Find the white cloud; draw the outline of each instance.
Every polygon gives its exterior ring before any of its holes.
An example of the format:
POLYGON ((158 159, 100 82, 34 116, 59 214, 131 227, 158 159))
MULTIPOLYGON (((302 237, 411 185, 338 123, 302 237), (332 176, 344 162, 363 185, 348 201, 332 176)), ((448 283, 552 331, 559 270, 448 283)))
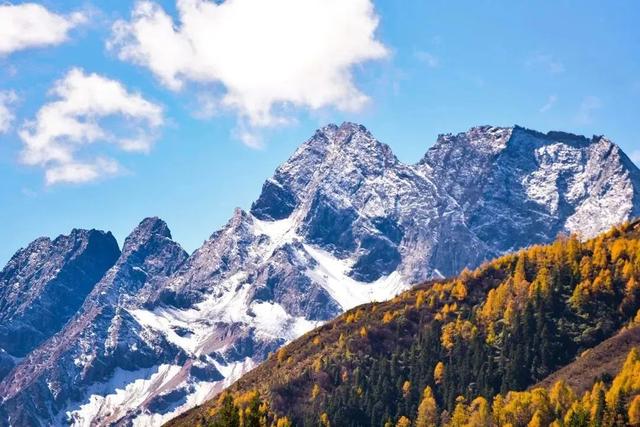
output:
POLYGON ((640 150, 634 150, 631 154, 630 159, 638 165, 640 165, 640 150))
POLYGON ((15 92, 11 91, 0 91, 0 134, 5 133, 11 128, 12 123, 14 119, 14 115, 11 109, 12 105, 16 102, 17 98, 15 92))
POLYGON ((264 148, 264 144, 262 139, 260 135, 253 129, 249 129, 245 126, 239 126, 233 132, 234 136, 244 144, 249 147, 255 149, 260 149, 264 148))
POLYGON ((564 72, 565 68, 563 63, 552 55, 542 53, 538 53, 528 58, 525 62, 525 66, 532 68, 540 68, 551 74, 559 74, 564 72))
POLYGON ((24 3, 19 5, 5 4, 0 5, 0 56, 10 54, 16 51, 33 47, 39 47, 59 44, 67 40, 69 31, 78 25, 86 21, 86 16, 80 11, 67 16, 59 15, 51 12, 41 5, 36 3, 24 3))
POLYGON ((417 51, 414 55, 416 59, 425 64, 430 68, 434 68, 438 67, 440 63, 439 58, 432 54, 428 52, 424 51, 417 51))
POLYGON ((69 71, 65 77, 56 82, 50 93, 55 99, 40 108, 35 119, 24 124, 18 133, 24 145, 21 155, 24 164, 42 166, 45 170, 46 183, 50 185, 61 182, 81 183, 91 181, 106 175, 113 175, 121 169, 116 161, 105 156, 90 152, 90 146, 98 142, 112 143, 118 149, 129 152, 145 152, 149 150, 154 140, 154 132, 163 122, 163 115, 161 107, 146 100, 139 94, 129 92, 120 82, 95 74, 86 74, 83 70, 75 68, 69 71), (112 132, 107 131, 101 123, 103 119, 115 120, 119 118, 126 120, 109 122, 112 132), (127 137, 119 136, 114 133, 118 127, 126 127, 127 137))
POLYGON ((546 103, 542 106, 539 110, 540 113, 544 113, 550 110, 556 103, 558 99, 557 95, 550 95, 547 99, 546 103))
POLYGON ((593 120, 593 114, 602 107, 602 103, 599 97, 593 96, 585 96, 580 105, 575 119, 579 124, 586 125, 591 124, 593 120))
POLYGON ((154 2, 143 0, 136 4, 130 21, 117 21, 113 27, 113 37, 107 44, 120 58, 149 68, 162 83, 173 90, 179 90, 188 82, 203 84, 213 92, 223 90, 219 102, 209 104, 234 111, 239 115, 239 122, 254 127, 286 123, 289 118, 277 115, 282 108, 300 107, 312 110, 331 107, 346 111, 359 110, 369 99, 355 85, 352 70, 355 64, 385 57, 388 49, 374 36, 379 21, 370 0, 228 0, 216 3, 208 0, 177 0, 178 23, 154 2))

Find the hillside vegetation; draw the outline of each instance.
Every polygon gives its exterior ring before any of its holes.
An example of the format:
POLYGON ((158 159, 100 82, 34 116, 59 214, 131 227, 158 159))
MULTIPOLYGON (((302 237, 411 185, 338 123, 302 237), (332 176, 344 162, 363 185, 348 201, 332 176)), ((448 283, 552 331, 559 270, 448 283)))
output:
POLYGON ((590 379, 589 397, 580 398, 561 380, 547 392, 542 387, 524 391, 575 360, 578 355, 615 335, 621 328, 634 327, 640 302, 640 224, 634 221, 584 243, 574 237, 559 238, 553 245, 535 246, 495 260, 451 280, 425 283, 387 302, 362 305, 280 349, 263 364, 239 380, 224 395, 172 421, 170 425, 254 426, 265 425, 335 426, 440 425, 550 425, 629 425, 640 406, 640 399, 635 397, 640 381, 628 372, 640 368, 637 352, 631 352, 618 378, 612 382, 610 376, 590 379))

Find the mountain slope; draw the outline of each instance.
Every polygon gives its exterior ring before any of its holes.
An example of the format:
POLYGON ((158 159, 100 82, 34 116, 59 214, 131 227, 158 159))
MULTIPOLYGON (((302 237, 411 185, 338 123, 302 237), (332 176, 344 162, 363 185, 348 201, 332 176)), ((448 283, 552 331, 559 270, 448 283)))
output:
POLYGON ((0 378, 5 374, 13 363, 13 358, 21 358, 43 341, 58 331, 77 310, 85 298, 108 269, 112 266, 119 255, 119 248, 112 234, 94 230, 74 230, 67 236, 60 236, 53 241, 47 238, 38 239, 16 253, 0 273, 0 351, 4 355, 0 378))
MULTIPOLYGON (((86 305, 58 336, 34 351, 0 387, 7 412, 19 411, 35 424, 61 422, 67 418, 79 425, 133 422, 139 425, 156 425, 210 398, 279 347, 341 313, 363 303, 387 300, 415 283, 456 274, 465 267, 473 267, 512 248, 552 241, 559 232, 576 232, 588 237, 636 214, 640 206, 637 195, 640 179, 638 170, 614 144, 602 137, 586 138, 557 133, 542 134, 521 128, 476 127, 462 134, 442 136, 416 166, 402 163, 361 125, 346 123, 322 127, 307 141, 265 183, 249 213, 237 209, 228 223, 189 257, 163 252, 164 245, 152 245, 146 257, 165 261, 170 268, 165 271, 154 268, 143 279, 136 267, 147 271, 123 253, 123 265, 137 265, 128 274, 105 275, 102 285, 119 290, 108 298, 88 298, 86 305), (58 371, 63 381, 50 381, 31 366, 47 367, 68 364, 70 376, 58 371), (120 348, 145 349, 114 357, 111 346, 102 342, 113 335, 127 343, 120 348), (593 206, 605 206, 609 211, 592 222, 581 219, 593 214, 593 206), (110 356, 103 359, 93 354, 96 347, 110 356), (31 385, 37 384, 41 392, 34 393, 31 385)), ((167 242, 165 231, 152 233, 167 242)))
MULTIPOLYGON (((634 222, 584 243, 576 239, 563 238, 548 246, 537 246, 503 257, 449 281, 426 283, 387 302, 360 306, 283 347, 279 352, 235 383, 230 389, 237 397, 256 391, 267 401, 272 412, 299 425, 316 425, 324 418, 340 425, 383 425, 390 420, 394 423, 401 417, 415 419, 422 392, 429 385, 439 407, 453 413, 461 395, 469 402, 479 395, 490 401, 500 392, 526 389, 572 361, 577 355, 611 337, 637 314, 640 302, 640 222, 634 222)), ((196 421, 216 420, 216 410, 223 401, 217 400, 172 421, 169 425, 195 425, 196 421)))
MULTIPOLYGON (((0 384, 0 394, 3 398, 1 410, 4 419, 10 419, 13 425, 30 425, 49 424, 56 420, 60 411, 68 408, 69 399, 78 400, 94 384, 109 379, 122 370, 131 371, 154 367, 163 361, 173 362, 181 357, 181 349, 170 345, 163 336, 150 334, 138 324, 128 311, 140 304, 137 295, 141 289, 155 286, 174 271, 188 256, 172 239, 166 223, 154 218, 150 218, 143 221, 125 240, 122 253, 116 263, 104 276, 88 296, 79 311, 62 330, 31 353, 0 384)), ((75 422, 93 422, 76 418, 75 422)), ((71 418, 83 416, 72 413, 71 418)), ((99 411, 95 416, 106 416, 99 411)), ((103 422, 108 423, 108 415, 103 422)), ((121 415, 111 419, 117 420, 121 415)))
POLYGON ((583 353, 573 362, 556 371, 534 386, 539 387, 550 388, 559 381, 563 381, 579 395, 590 389, 595 379, 600 378, 613 378, 622 367, 626 357, 633 348, 640 348, 640 328, 637 324, 627 329, 626 328, 610 338, 583 353))

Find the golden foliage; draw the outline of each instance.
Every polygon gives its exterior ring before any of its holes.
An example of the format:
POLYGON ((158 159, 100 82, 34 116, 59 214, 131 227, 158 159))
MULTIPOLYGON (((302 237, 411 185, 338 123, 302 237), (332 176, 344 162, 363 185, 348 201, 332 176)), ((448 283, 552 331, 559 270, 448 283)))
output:
POLYGON ((415 424, 415 427, 432 427, 437 425, 439 418, 437 404, 431 388, 428 385, 423 392, 423 396, 419 406, 415 424))
POLYGON ((629 421, 631 425, 636 426, 640 425, 640 395, 635 395, 631 401, 628 412, 629 421))
POLYGON ((410 427, 411 425, 411 421, 405 416, 401 416, 396 424, 396 427, 410 427))
POLYGON ((287 348, 281 347, 277 352, 276 357, 278 362, 281 363, 285 362, 287 360, 288 356, 286 349, 287 348))
POLYGON ((383 316, 383 323, 386 324, 390 323, 394 318, 395 317, 393 312, 385 312, 383 316))
POLYGON ((460 280, 456 280, 454 283, 451 293, 452 297, 458 301, 462 301, 467 297, 468 293, 467 288, 464 283, 460 280))
POLYGON ((445 366, 443 362, 439 361, 436 365, 434 369, 434 380, 436 384, 440 384, 443 382, 444 376, 445 366))
POLYGON ((415 305, 416 309, 420 309, 424 303, 425 301, 426 296, 426 292, 423 290, 421 290, 417 292, 416 296, 416 300, 415 305))
POLYGON ((322 427, 330 427, 331 425, 327 413, 322 413, 320 417, 320 423, 322 427))
POLYGON ((316 384, 314 384, 311 391, 311 400, 315 400, 320 393, 321 391, 320 387, 316 384))
POLYGON ((405 380, 402 386, 402 392, 404 397, 407 397, 409 394, 411 390, 411 382, 407 380, 406 382, 405 380))
POLYGON ((454 322, 449 322, 442 327, 441 340, 442 346, 448 350, 452 349, 457 339, 460 339, 464 341, 468 341, 475 337, 478 331, 477 327, 467 320, 462 320, 459 318, 454 322))
POLYGON ((276 427, 292 427, 292 425, 288 418, 286 417, 282 417, 284 418, 278 418, 276 422, 276 427))

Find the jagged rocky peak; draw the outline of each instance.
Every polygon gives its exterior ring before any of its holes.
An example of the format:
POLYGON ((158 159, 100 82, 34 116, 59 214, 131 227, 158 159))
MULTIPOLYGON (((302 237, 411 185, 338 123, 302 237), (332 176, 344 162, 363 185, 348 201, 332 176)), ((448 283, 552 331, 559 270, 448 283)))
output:
POLYGON ((483 160, 487 156, 496 156, 509 147, 513 149, 519 149, 523 152, 530 152, 540 147, 555 144, 566 144, 579 149, 587 147, 602 140, 608 140, 601 136, 594 136, 590 139, 584 136, 558 131, 551 131, 544 133, 517 125, 510 127, 503 127, 484 125, 471 128, 467 131, 456 134, 448 133, 439 135, 436 142, 427 152, 419 164, 425 164, 430 165, 439 160, 451 160, 450 155, 464 152, 469 159, 483 160))
POLYGON ((123 247, 123 255, 119 263, 125 262, 132 263, 127 258, 134 255, 144 260, 142 266, 148 274, 163 274, 164 268, 163 262, 168 260, 172 257, 183 261, 186 257, 186 253, 180 246, 180 245, 172 240, 172 236, 168 226, 164 221, 156 217, 151 217, 143 220, 130 234, 125 240, 123 247))
POLYGON ((251 216, 247 212, 240 208, 235 208, 233 214, 231 218, 226 225, 225 229, 230 230, 236 230, 241 227, 245 227, 252 224, 253 220, 251 216))
POLYGON ((19 357, 23 356, 37 345, 59 330, 76 311, 95 285, 109 268, 114 264, 120 253, 116 240, 111 233, 95 230, 85 230, 75 229, 68 235, 61 235, 52 241, 48 238, 39 238, 14 255, 0 274, 0 347, 12 355, 19 357))
POLYGON ((344 122, 339 126, 335 124, 330 124, 317 130, 311 138, 301 145, 291 158, 280 167, 284 168, 299 159, 299 154, 306 154, 312 148, 323 150, 329 152, 334 151, 353 152, 360 152, 372 157, 388 157, 388 159, 396 159, 389 147, 376 139, 364 125, 348 122, 344 122))
POLYGON ((251 213, 256 217, 263 220, 278 220, 288 217, 318 186, 318 181, 327 178, 338 183, 340 189, 353 190, 368 176, 383 175, 386 169, 399 163, 389 146, 380 142, 362 125, 346 122, 339 126, 332 124, 317 130, 313 136, 298 148, 288 161, 278 167, 273 177, 264 183, 260 197, 252 204, 251 213))
MULTIPOLYGON (((144 219, 127 237, 124 242, 122 254, 114 266, 100 283, 98 287, 115 288, 117 293, 126 293, 134 295, 139 291, 146 297, 157 292, 161 288, 166 278, 177 270, 189 256, 179 244, 172 240, 170 229, 164 221, 156 217, 150 217, 144 219)), ((100 294, 104 294, 105 290, 101 290, 100 294)))
POLYGON ((140 224, 131 232, 125 241, 125 247, 134 242, 144 241, 154 236, 163 237, 168 239, 172 239, 172 235, 168 226, 165 222, 157 217, 149 217, 142 220, 140 224))

